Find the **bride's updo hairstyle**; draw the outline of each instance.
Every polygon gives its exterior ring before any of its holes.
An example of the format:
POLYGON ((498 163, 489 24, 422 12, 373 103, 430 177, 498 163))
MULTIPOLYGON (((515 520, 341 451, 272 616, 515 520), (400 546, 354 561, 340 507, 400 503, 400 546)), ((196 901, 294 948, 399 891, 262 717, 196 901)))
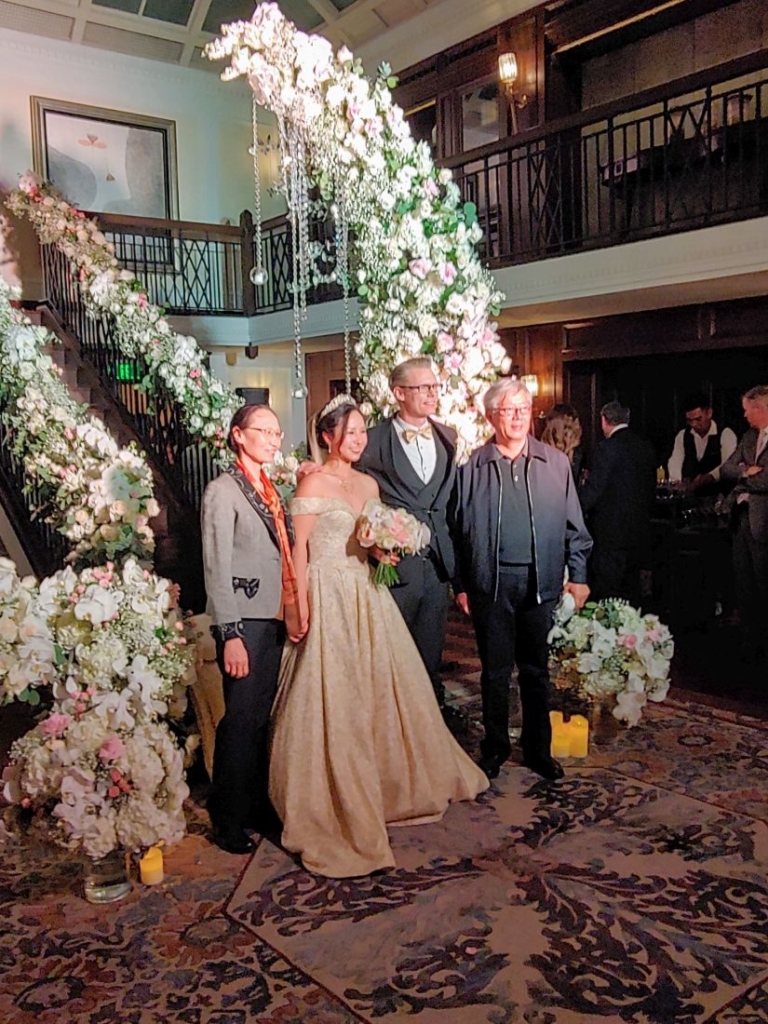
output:
POLYGON ((335 432, 340 423, 343 431, 352 412, 358 410, 357 404, 351 396, 344 394, 340 394, 330 401, 319 413, 315 425, 315 436, 318 447, 327 451, 330 447, 323 435, 328 434, 332 436, 335 432))

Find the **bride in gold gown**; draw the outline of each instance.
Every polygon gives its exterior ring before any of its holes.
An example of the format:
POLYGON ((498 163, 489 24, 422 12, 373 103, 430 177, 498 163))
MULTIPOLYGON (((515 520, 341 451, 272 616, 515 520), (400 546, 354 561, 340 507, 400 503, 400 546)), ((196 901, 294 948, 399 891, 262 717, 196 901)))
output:
POLYGON ((269 792, 283 825, 282 846, 300 857, 308 871, 330 877, 360 876, 396 865, 386 827, 439 821, 452 801, 473 799, 489 785, 487 779, 456 742, 444 724, 431 683, 408 630, 389 591, 373 585, 367 553, 355 539, 355 521, 368 501, 378 498, 378 486, 372 478, 354 469, 368 441, 364 419, 351 398, 331 401, 318 418, 317 435, 330 454, 321 469, 302 478, 291 506, 296 538, 294 553, 301 617, 311 623, 306 639, 285 649, 272 719, 269 792))

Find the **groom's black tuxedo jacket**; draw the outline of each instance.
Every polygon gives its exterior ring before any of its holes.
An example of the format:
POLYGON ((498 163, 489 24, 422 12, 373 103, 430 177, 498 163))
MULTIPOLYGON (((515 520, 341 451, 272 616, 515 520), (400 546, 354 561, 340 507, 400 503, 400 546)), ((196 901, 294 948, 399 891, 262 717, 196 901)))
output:
POLYGON ((456 481, 456 432, 449 427, 431 420, 436 447, 437 460, 432 479, 425 484, 413 468, 397 436, 392 419, 387 419, 368 431, 368 444, 358 467, 375 478, 379 486, 382 501, 387 505, 404 508, 430 527, 431 535, 428 555, 434 562, 439 576, 446 581, 453 577, 455 566, 454 550, 448 528, 446 514, 456 481))

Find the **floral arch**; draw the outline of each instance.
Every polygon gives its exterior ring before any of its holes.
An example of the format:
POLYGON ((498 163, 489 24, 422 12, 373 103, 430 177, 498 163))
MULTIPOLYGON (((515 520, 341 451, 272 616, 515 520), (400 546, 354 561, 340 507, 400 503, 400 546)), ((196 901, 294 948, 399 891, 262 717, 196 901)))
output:
POLYGON ((302 224, 309 212, 334 214, 337 239, 336 277, 348 293, 356 293, 360 303, 360 334, 355 346, 361 380, 374 408, 384 413, 390 411, 389 372, 401 360, 421 353, 433 357, 442 386, 438 415, 458 430, 462 455, 474 446, 486 427, 477 398, 509 363, 491 317, 497 314, 503 297, 475 250, 482 235, 473 204, 463 202, 450 170, 435 168, 427 143, 414 141, 401 109, 393 103, 391 89, 396 84, 385 64, 372 84, 364 75, 361 64, 346 47, 335 53, 327 39, 298 31, 273 2, 259 5, 250 21, 223 26, 223 36, 206 48, 210 59, 231 58, 222 76, 226 81, 244 74, 258 102, 277 116, 285 190, 290 217, 301 252, 296 283, 301 289, 312 270, 300 262, 326 256, 308 243, 302 224))

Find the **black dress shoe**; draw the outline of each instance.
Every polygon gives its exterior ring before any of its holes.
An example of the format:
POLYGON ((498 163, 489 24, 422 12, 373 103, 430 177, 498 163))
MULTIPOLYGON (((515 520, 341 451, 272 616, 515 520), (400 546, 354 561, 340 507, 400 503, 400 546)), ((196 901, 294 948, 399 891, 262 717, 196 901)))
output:
POLYGON ((539 775, 545 779, 552 781, 558 780, 564 776, 564 770, 561 764, 553 758, 545 755, 546 756, 527 757, 523 759, 522 763, 525 767, 539 775))
POLYGON ((255 844, 243 830, 235 827, 231 827, 224 829, 214 828, 212 835, 212 840, 218 847, 226 852, 237 855, 241 855, 252 853, 255 849, 255 844))
POLYGON ((477 764, 490 781, 497 778, 500 772, 502 766, 507 758, 499 755, 482 755, 478 761, 477 764))

